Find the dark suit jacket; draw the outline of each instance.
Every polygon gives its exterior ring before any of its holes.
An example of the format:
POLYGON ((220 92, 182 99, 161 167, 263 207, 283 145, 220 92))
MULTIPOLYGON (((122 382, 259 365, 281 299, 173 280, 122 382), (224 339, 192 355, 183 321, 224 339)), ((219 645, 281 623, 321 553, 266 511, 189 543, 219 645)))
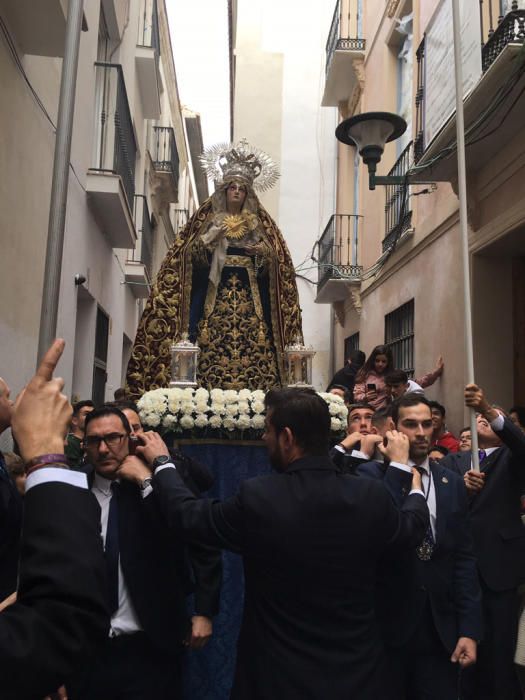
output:
POLYGON ((381 648, 374 612, 374 586, 378 560, 388 547, 411 547, 420 540, 428 524, 427 508, 423 498, 416 495, 407 500, 401 511, 380 484, 341 473, 327 456, 302 458, 289 465, 286 471, 243 481, 237 495, 223 503, 196 499, 184 485, 175 469, 164 469, 154 477, 154 493, 170 528, 178 532, 182 530, 188 538, 223 547, 242 554, 245 574, 245 600, 232 698, 247 700, 282 698, 300 700, 328 697, 332 700, 347 700, 352 697, 368 700, 379 698, 379 667, 381 648))
POLYGON ((18 564, 20 549, 20 538, 22 522, 23 500, 6 469, 2 454, 0 452, 0 602, 16 590, 17 586, 18 564))
POLYGON ((353 457, 351 453, 339 451, 335 446, 330 449, 329 455, 335 465, 344 473, 351 474, 355 474, 360 464, 367 462, 368 461, 358 457, 353 457))
MULTIPOLYGON (((481 611, 481 596, 468 519, 468 507, 465 488, 458 475, 431 461, 431 467, 436 497, 437 522, 436 543, 432 558, 428 561, 421 561, 414 550, 385 564, 384 577, 379 595, 379 608, 384 628, 386 644, 396 647, 404 645, 413 633, 428 600, 430 605, 435 626, 441 640, 449 653, 455 648, 458 638, 462 636, 480 640, 482 632, 481 611)), ((385 470, 378 463, 372 462, 359 468, 360 475, 383 480, 395 501, 400 505, 411 489, 412 474, 391 466, 385 470)))
POLYGON ((100 533, 100 508, 89 490, 59 483, 47 483, 31 487, 25 498, 24 524, 21 545, 20 577, 17 602, 0 614, 0 662, 1 682, 0 695, 3 700, 34 700, 56 690, 78 661, 87 656, 107 638, 109 621, 105 605, 105 571, 100 533))
MULTIPOLYGON (((474 542, 474 550, 478 559, 478 566, 481 577, 488 588, 497 592, 517 587, 525 576, 525 528, 521 521, 520 495, 525 492, 523 485, 525 473, 525 434, 505 417, 503 430, 497 433, 505 444, 487 456, 480 466, 481 471, 485 473, 485 484, 481 492, 470 499, 470 517, 474 542)), ((471 451, 448 455, 441 463, 462 476, 471 468, 471 451)))

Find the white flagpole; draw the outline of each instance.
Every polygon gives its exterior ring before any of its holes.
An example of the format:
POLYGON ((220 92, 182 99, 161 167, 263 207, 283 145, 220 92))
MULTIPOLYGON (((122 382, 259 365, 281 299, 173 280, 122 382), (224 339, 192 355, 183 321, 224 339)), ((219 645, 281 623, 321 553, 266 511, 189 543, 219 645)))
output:
MULTIPOLYGON (((459 0, 451 0, 453 15, 453 38, 456 100, 456 121, 457 143, 459 211, 462 251, 463 284, 464 298, 464 318, 467 384, 474 383, 473 331, 472 330, 470 273, 467 216, 467 201, 464 122, 462 64, 460 13, 459 0)), ((479 472, 478 440, 477 433, 476 413, 472 408, 470 418, 472 449, 472 468, 479 472)))

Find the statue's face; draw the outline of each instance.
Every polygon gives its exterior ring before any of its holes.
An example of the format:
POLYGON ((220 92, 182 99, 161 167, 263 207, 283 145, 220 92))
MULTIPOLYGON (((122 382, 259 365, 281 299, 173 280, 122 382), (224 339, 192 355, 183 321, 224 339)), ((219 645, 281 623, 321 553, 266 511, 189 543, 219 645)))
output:
POLYGON ((232 205, 236 208, 241 208, 245 200, 247 193, 246 186, 238 183, 233 182, 228 185, 226 192, 226 199, 227 205, 232 205))

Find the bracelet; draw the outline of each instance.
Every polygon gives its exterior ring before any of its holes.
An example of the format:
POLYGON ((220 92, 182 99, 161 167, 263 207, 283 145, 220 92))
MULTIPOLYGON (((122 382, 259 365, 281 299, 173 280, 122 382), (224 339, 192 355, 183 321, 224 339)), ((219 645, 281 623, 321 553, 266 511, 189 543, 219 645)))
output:
POLYGON ((62 453, 63 454, 45 454, 38 456, 27 462, 25 466, 26 474, 28 474, 37 469, 46 466, 62 466, 69 467, 69 464, 66 455, 62 453))

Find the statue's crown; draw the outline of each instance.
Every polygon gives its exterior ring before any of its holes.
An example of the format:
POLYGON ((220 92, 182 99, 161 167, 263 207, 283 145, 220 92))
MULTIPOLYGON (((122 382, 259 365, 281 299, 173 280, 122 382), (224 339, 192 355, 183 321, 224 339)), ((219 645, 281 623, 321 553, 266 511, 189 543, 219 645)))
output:
POLYGON ((251 146, 243 139, 236 144, 218 144, 205 150, 201 159, 204 171, 209 178, 214 180, 217 185, 233 180, 239 180, 259 190, 263 191, 273 186, 279 176, 278 168, 272 159, 264 152, 251 146))

